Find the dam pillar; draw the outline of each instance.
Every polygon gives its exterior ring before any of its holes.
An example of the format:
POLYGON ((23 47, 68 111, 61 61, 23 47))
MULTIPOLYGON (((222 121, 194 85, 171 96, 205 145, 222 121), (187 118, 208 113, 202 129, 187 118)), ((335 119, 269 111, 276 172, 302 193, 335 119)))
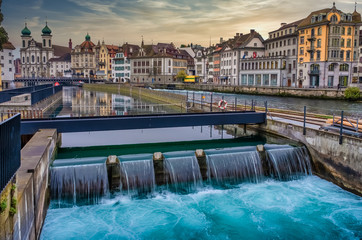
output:
POLYGON ((117 156, 113 155, 108 156, 106 163, 109 186, 110 190, 121 190, 120 172, 120 162, 117 156))
POLYGON ((153 159, 154 171, 155 175, 156 185, 163 185, 166 183, 165 180, 164 163, 164 157, 162 153, 160 152, 155 152, 153 155, 153 159))
POLYGON ((200 149, 197 149, 195 153, 197 158, 200 169, 201 174, 202 178, 204 181, 207 180, 207 165, 206 156, 204 150, 200 149))
POLYGON ((258 153, 261 160, 262 164, 263 171, 265 176, 269 176, 270 174, 269 165, 267 159, 266 153, 264 145, 260 145, 262 144, 256 146, 257 150, 258 153))

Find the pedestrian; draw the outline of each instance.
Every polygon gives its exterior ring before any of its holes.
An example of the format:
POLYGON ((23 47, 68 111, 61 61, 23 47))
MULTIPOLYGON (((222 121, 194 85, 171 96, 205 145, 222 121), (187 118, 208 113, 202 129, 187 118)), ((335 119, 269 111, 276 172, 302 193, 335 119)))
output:
POLYGON ((340 90, 340 83, 338 83, 337 87, 337 91, 340 90))

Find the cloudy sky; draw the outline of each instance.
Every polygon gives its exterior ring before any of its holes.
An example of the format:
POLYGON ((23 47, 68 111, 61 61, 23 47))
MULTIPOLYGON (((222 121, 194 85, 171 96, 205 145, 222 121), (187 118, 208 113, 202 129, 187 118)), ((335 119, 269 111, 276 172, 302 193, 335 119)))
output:
MULTIPOLYGON (((237 32, 246 33, 253 29, 259 32, 265 39, 268 32, 277 29, 281 22, 292 22, 307 16, 311 12, 319 9, 332 7, 333 1, 319 0, 290 1, 282 0, 153 0, 3 0, 2 9, 5 18, 3 24, 9 34, 10 40, 16 47, 20 46, 20 33, 24 26, 25 17, 34 38, 39 41, 42 29, 47 18, 48 25, 53 32, 53 40, 55 44, 67 46, 68 39, 71 38, 74 46, 84 41, 84 37, 88 31, 94 43, 104 39, 106 43, 118 45, 125 42, 139 44, 143 35, 146 44, 161 42, 174 42, 178 47, 180 44, 197 43, 208 47, 211 38, 211 44, 217 43, 221 36, 225 39, 232 37, 237 32)), ((344 0, 336 3, 337 8, 345 12, 354 12, 355 1, 344 0)), ((361 3, 357 8, 359 12, 362 7, 361 3)))

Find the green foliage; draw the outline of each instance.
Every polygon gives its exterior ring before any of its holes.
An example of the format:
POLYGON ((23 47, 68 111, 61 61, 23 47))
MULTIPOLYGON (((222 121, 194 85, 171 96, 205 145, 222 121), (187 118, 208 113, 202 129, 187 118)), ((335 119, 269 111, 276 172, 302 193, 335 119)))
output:
POLYGON ((16 187, 16 184, 12 184, 11 189, 13 191, 15 191, 16 187))
POLYGON ((13 198, 11 200, 11 207, 16 208, 17 204, 17 199, 13 198))
POLYGON ((4 212, 7 207, 7 203, 6 199, 3 199, 0 203, 0 213, 4 212))
POLYGON ((178 79, 184 80, 184 79, 187 75, 184 70, 182 70, 178 72, 176 76, 177 80, 178 79))
POLYGON ((12 207, 11 207, 9 211, 10 216, 14 216, 17 212, 16 208, 12 207))
MULTIPOLYGON (((8 35, 4 28, 2 27, 0 27, 0 50, 2 50, 2 45, 8 41, 8 35)), ((3 20, 3 15, 0 11, 0 26, 3 20)), ((0 0, 0 9, 1 11, 2 0, 0 0)))
POLYGON ((354 101, 358 100, 360 97, 360 89, 357 87, 348 87, 345 91, 344 96, 345 94, 345 99, 349 100, 354 101))

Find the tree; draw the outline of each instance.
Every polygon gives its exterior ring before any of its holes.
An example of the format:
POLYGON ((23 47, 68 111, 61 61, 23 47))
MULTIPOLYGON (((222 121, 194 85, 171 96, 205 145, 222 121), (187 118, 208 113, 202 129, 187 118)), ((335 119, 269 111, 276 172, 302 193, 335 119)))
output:
POLYGON ((178 72, 176 76, 176 78, 180 80, 181 81, 185 80, 184 79, 187 75, 184 70, 182 70, 178 72))
MULTIPOLYGON (((1 25, 1 24, 3 20, 3 15, 0 11, 0 50, 2 50, 2 45, 8 41, 8 35, 4 28, 1 25)), ((0 0, 0 9, 1 11, 2 0, 0 0)))

